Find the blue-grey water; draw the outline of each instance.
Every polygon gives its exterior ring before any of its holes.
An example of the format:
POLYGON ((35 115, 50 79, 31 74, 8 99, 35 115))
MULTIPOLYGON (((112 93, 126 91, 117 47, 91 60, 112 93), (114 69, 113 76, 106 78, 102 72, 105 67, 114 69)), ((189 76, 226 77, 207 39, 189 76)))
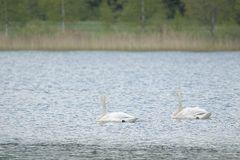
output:
POLYGON ((1 51, 0 56, 0 159, 112 159, 240 159, 240 52, 219 52, 203 53, 181 52, 70 52, 41 52, 25 51, 17 52, 1 51), (177 103, 175 92, 180 89, 184 94, 184 106, 198 106, 212 112, 211 118, 207 120, 174 120, 170 118, 171 113, 175 110, 177 103), (139 118, 137 123, 116 123, 100 124, 96 123, 96 119, 100 114, 100 95, 107 95, 108 111, 123 111, 139 118))

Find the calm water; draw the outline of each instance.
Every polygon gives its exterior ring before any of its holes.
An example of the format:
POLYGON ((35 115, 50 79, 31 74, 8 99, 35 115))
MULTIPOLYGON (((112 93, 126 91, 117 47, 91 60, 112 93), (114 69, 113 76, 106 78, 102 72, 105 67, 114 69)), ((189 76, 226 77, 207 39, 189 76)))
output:
POLYGON ((128 159, 240 159, 240 52, 201 53, 181 52, 151 52, 147 53, 111 52, 20 52, 0 52, 0 159, 128 159), (210 120, 171 120, 170 115, 177 104, 175 92, 180 87, 184 94, 184 105, 189 106, 199 106, 213 113, 210 120), (101 125, 96 123, 96 118, 100 113, 99 95, 106 95, 108 100, 108 111, 123 111, 140 118, 139 122, 131 124, 127 123, 107 124, 101 125))

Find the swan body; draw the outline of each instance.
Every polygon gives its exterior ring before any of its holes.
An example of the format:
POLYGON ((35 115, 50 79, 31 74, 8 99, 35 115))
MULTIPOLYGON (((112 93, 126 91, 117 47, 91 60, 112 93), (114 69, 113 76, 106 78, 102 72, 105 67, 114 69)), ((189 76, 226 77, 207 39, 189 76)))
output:
POLYGON ((179 119, 208 119, 211 115, 211 113, 206 111, 207 110, 197 107, 183 107, 182 104, 182 98, 181 100, 182 96, 181 93, 178 92, 177 94, 179 99, 179 104, 177 109, 171 116, 172 118, 179 119))
POLYGON ((205 119, 209 118, 211 115, 211 113, 206 111, 205 109, 202 109, 198 107, 186 107, 188 108, 183 108, 180 112, 174 113, 172 114, 172 118, 179 119, 205 119))
POLYGON ((103 116, 99 119, 97 120, 100 122, 134 122, 138 119, 136 118, 135 117, 130 115, 123 112, 111 112, 113 113, 108 113, 103 116))
POLYGON ((134 123, 137 119, 137 118, 133 116, 123 112, 115 112, 107 113, 106 108, 106 99, 104 95, 102 98, 101 96, 102 106, 102 112, 101 116, 97 119, 97 122, 107 123, 108 122, 127 122, 134 123))

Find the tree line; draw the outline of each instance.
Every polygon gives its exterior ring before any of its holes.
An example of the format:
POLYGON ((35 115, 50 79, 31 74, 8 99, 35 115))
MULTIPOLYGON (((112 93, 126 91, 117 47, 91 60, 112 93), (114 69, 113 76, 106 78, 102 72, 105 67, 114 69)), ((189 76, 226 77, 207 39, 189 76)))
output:
POLYGON ((240 25, 240 0, 0 0, 0 20, 1 28, 4 28, 6 33, 8 32, 8 27, 13 21, 23 25, 29 22, 34 21, 61 22, 63 31, 64 30, 66 22, 93 21, 101 21, 107 26, 119 23, 123 23, 140 26, 144 31, 146 26, 159 26, 161 29, 161 25, 173 20, 179 23, 186 21, 192 22, 207 26, 210 32, 214 34, 216 24, 229 24, 240 25))

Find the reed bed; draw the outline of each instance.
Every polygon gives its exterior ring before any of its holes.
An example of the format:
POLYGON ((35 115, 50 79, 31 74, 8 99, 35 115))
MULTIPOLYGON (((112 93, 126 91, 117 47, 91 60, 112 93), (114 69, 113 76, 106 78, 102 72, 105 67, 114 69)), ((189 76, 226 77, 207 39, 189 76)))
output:
POLYGON ((0 50, 115 50, 122 51, 120 50, 131 51, 159 51, 163 50, 168 51, 221 51, 227 50, 232 51, 240 50, 240 39, 228 38, 217 38, 205 36, 200 36, 183 33, 174 32, 158 33, 102 33, 80 32, 67 32, 63 33, 44 34, 24 35, 18 35, 10 36, 0 35, 0 50))

